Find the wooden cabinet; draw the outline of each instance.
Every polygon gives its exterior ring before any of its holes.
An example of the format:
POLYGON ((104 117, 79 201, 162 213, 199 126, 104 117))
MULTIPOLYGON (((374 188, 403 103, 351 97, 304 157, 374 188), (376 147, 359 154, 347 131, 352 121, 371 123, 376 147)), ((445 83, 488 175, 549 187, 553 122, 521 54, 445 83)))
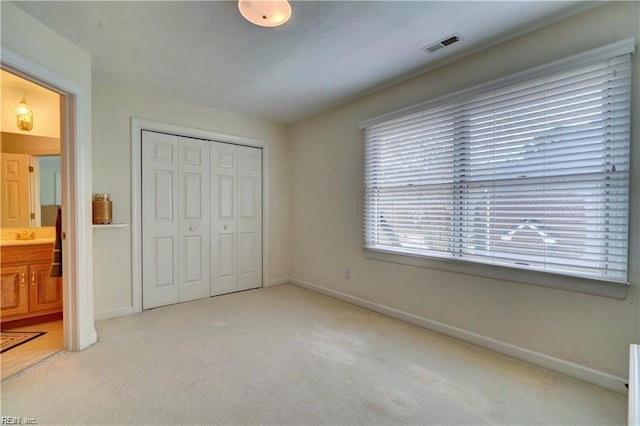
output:
POLYGON ((29 294, 29 312, 38 312, 62 309, 62 282, 60 278, 54 278, 50 277, 50 263, 41 263, 37 264, 29 265, 29 275, 30 279, 29 294))
POLYGON ((3 322, 26 319, 42 315, 62 313, 62 278, 53 278, 49 276, 51 256, 54 244, 40 244, 16 246, 3 246, 0 250, 2 264, 0 268, 1 282, 1 321, 3 322))
POLYGON ((1 308, 2 320, 10 316, 24 314, 28 313, 29 309, 28 290, 26 279, 28 268, 27 266, 5 266, 4 263, 1 269, 1 308))

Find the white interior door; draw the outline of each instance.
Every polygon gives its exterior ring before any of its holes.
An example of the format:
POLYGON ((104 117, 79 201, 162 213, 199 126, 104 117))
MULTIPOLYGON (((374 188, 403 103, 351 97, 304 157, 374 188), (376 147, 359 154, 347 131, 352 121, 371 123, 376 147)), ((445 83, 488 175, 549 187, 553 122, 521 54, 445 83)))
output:
POLYGON ((208 297, 210 292, 209 239, 209 143, 205 141, 145 131, 142 138, 143 162, 142 172, 143 200, 143 309, 208 297))
POLYGON ((212 273, 211 295, 217 295, 260 287, 262 283, 262 150, 257 148, 244 147, 220 143, 213 143, 211 151, 212 176, 211 193, 212 224, 213 240, 211 257, 212 273))
POLYGON ((142 224, 143 308, 146 309, 179 302, 179 248, 178 183, 178 137, 171 135, 142 131, 142 224))
POLYGON ((187 138, 179 138, 178 142, 179 154, 179 188, 178 192, 179 208, 179 257, 180 261, 179 270, 179 298, 180 302, 208 297, 210 293, 210 277, 209 254, 210 243, 209 185, 210 176, 209 141, 187 138))
POLYGON ((0 198, 1 208, 1 214, 0 223, 3 228, 22 227, 29 227, 31 222, 30 197, 30 178, 29 174, 30 156, 26 154, 1 153, 1 194, 0 198))
POLYGON ((238 147, 238 213, 237 217, 238 239, 238 290, 256 289, 262 285, 262 150, 256 148, 238 147))
POLYGON ((212 168, 211 185, 212 237, 211 263, 212 269, 211 296, 238 291, 237 254, 237 146, 223 143, 214 143, 211 147, 211 162, 212 168))
POLYGON ((262 283, 262 149, 143 131, 142 136, 142 217, 143 309, 260 287, 262 283))

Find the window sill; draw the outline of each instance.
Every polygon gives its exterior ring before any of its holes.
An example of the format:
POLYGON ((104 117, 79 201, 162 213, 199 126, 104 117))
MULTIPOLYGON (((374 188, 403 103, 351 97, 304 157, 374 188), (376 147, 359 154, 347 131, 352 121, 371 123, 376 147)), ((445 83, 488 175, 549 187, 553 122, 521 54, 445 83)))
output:
POLYGON ((626 299, 628 284, 574 277, 541 272, 516 269, 501 266, 478 264, 469 262, 422 257, 374 250, 364 248, 365 257, 371 259, 420 267, 494 279, 514 282, 583 293, 619 299, 626 299))

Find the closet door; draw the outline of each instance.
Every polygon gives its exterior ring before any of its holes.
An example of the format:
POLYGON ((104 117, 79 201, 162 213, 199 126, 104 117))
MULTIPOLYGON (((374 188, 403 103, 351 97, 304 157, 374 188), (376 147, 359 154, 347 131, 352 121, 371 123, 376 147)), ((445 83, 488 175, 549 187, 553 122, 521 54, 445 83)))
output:
POLYGON ((210 237, 209 220, 209 183, 210 177, 209 142, 190 138, 179 138, 178 142, 179 152, 179 188, 178 192, 179 208, 179 278, 179 298, 180 302, 208 297, 210 293, 210 276, 209 253, 210 237))
POLYGON ((142 258, 143 272, 143 308, 146 309, 179 302, 179 253, 178 178, 178 137, 171 135, 143 131, 142 138, 142 258))
POLYGON ((221 143, 211 143, 211 214, 212 238, 211 263, 211 296, 238 291, 237 252, 237 146, 221 143))
POLYGON ((256 148, 238 147, 238 213, 237 217, 238 237, 238 290, 243 290, 261 287, 262 283, 262 172, 261 168, 262 162, 262 150, 256 148))
POLYGON ((210 292, 209 247, 210 243, 209 212, 209 142, 145 131, 142 138, 143 232, 143 309, 208 297, 210 292))
POLYGON ((142 219, 143 309, 255 288, 262 287, 262 149, 143 131, 142 136, 142 219))
POLYGON ((212 276, 211 295, 218 295, 262 286, 262 150, 257 148, 243 147, 221 143, 213 143, 211 147, 212 180, 211 189, 212 235, 212 276))

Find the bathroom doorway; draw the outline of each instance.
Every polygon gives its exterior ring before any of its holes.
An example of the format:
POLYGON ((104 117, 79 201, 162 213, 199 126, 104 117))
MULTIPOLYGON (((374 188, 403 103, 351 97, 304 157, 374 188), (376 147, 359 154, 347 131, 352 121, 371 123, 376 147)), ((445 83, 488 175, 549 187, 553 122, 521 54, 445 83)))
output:
POLYGON ((51 357, 64 350, 64 294, 60 252, 54 253, 54 248, 61 249, 61 214, 63 207, 62 167, 62 130, 66 121, 63 105, 64 99, 60 94, 3 68, 0 73, 2 112, 0 123, 0 166, 1 176, 0 197, 1 213, 0 217, 1 312, 2 348, 0 354, 1 375, 3 381, 51 357))
POLYGON ((63 286, 64 336, 64 349, 72 351, 81 351, 97 342, 97 335, 94 322, 93 277, 93 249, 91 199, 91 86, 88 80, 78 79, 64 67, 60 68, 64 61, 57 64, 54 60, 55 69, 3 46, 0 68, 60 94, 61 170, 62 204, 66 207, 62 211, 62 254, 64 274, 63 286))

